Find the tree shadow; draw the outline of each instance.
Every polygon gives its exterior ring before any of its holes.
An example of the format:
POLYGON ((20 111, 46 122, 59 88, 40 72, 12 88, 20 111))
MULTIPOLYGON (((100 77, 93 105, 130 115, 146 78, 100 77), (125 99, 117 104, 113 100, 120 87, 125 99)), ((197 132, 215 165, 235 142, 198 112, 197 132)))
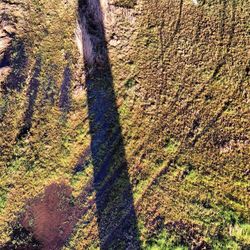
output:
MULTIPOLYGON (((99 0, 79 0, 79 22, 83 36, 84 58, 85 64, 88 108, 91 138, 91 147, 83 152, 74 170, 75 174, 83 170, 90 150, 94 167, 94 178, 85 187, 81 194, 76 198, 74 204, 70 188, 63 184, 52 184, 46 188, 45 193, 28 202, 24 213, 19 220, 24 235, 21 240, 26 242, 23 249, 51 249, 60 249, 67 241, 74 230, 75 225, 89 209, 96 203, 96 211, 100 241, 100 249, 141 249, 131 183, 130 183, 124 145, 113 86, 113 80, 108 55, 101 9, 99 0), (94 191, 96 192, 96 199, 91 199, 86 207, 81 206, 94 191)), ((38 60, 28 90, 28 105, 24 117, 24 125, 20 131, 19 138, 25 136, 30 131, 34 107, 39 85, 38 77, 40 72, 40 64, 38 60)), ((61 91, 60 106, 63 110, 67 106, 68 86, 71 72, 66 68, 64 74, 64 81, 61 91)), ((16 241, 16 236, 12 234, 11 241, 5 245, 14 247, 12 240, 16 241)))
MULTIPOLYGON (((67 114, 69 112, 70 108, 70 96, 71 78, 71 72, 70 68, 69 63, 68 63, 64 70, 63 76, 63 80, 60 91, 59 106, 62 112, 67 114)), ((66 59, 68 59, 68 57, 70 56, 66 55, 66 59)))
POLYGON ((34 111, 34 107, 37 97, 39 85, 39 81, 38 77, 40 73, 41 64, 41 60, 39 57, 36 61, 36 63, 33 75, 30 81, 27 93, 28 101, 28 105, 25 111, 23 121, 23 125, 20 130, 16 138, 16 140, 20 140, 26 136, 29 132, 31 128, 32 124, 32 119, 34 111))
POLYGON ((5 116, 8 111, 9 100, 12 93, 12 91, 21 91, 23 87, 26 77, 27 56, 25 50, 25 46, 24 42, 20 39, 16 37, 12 37, 6 36, 12 39, 9 46, 4 53, 3 57, 0 60, 0 68, 9 68, 11 69, 10 73, 4 81, 0 88, 1 95, 1 99, 4 101, 4 105, 0 107, 0 122, 2 122, 5 116))
POLYGON ((84 59, 86 74, 87 97, 91 139, 91 150, 94 169, 94 179, 93 183, 96 194, 96 202, 100 243, 101 249, 140 249, 139 235, 132 191, 132 187, 130 182, 125 154, 124 145, 116 102, 116 99, 113 86, 113 79, 109 60, 100 0, 78 0, 79 26, 81 30, 84 59))
POLYGON ((0 247, 1 250, 40 250, 41 248, 41 246, 39 242, 34 238, 32 234, 21 225, 17 223, 16 224, 13 229, 12 233, 10 236, 11 240, 6 243, 5 245, 1 246, 0 247))
POLYGON ((10 91, 14 90, 19 91, 22 89, 26 76, 25 69, 26 71, 27 61, 27 57, 25 49, 25 45, 23 41, 21 39, 14 37, 12 41, 11 42, 10 48, 6 51, 3 59, 1 63, 0 62, 0 67, 10 67, 13 69, 11 74, 10 74, 5 82, 2 87, 2 91, 6 96, 10 91))

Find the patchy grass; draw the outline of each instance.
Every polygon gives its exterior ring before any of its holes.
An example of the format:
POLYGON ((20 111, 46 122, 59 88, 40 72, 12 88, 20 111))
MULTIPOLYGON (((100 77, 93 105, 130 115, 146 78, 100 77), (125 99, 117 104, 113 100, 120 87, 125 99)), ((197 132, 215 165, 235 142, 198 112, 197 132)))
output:
POLYGON ((1 190, 0 195, 0 212, 5 208, 7 197, 7 191, 5 190, 1 190))
MULTIPOLYGON (((117 46, 109 46, 110 63, 112 67, 116 100, 119 112, 130 178, 133 187, 136 211, 138 218, 143 249, 181 249, 205 247, 215 249, 247 249, 249 245, 249 204, 248 196, 249 184, 247 167, 249 163, 248 109, 249 73, 249 5, 247 1, 206 1, 197 7, 189 1, 144 0, 136 1, 112 1, 111 12, 106 13, 107 42, 115 38, 117 46)), ((76 1, 64 1, 28 0, 29 15, 23 44, 17 43, 17 48, 25 49, 27 64, 23 70, 27 77, 21 82, 21 91, 12 91, 10 95, 0 100, 0 105, 6 109, 1 127, 1 169, 0 209, 2 221, 0 225, 0 245, 5 243, 11 233, 10 225, 17 220, 17 215, 29 199, 38 196, 52 183, 66 182, 71 186, 73 197, 77 199, 93 178, 93 167, 90 157, 81 162, 84 152, 90 150, 90 138, 86 88, 83 73, 83 64, 75 44, 76 1), (32 117, 32 127, 26 137, 18 141, 16 137, 22 126, 24 114, 28 104, 27 92, 30 78, 34 70, 34 61, 41 55, 41 71, 38 78, 40 83, 32 117), (66 65, 70 68, 72 75, 69 91, 71 102, 69 110, 63 114, 59 106, 61 86, 66 65), (80 161, 84 168, 78 173, 73 172, 80 161)), ((95 215, 94 193, 90 193, 90 197, 80 205, 89 209, 76 224, 68 244, 64 249, 98 249, 98 229, 95 215)), ((19 49, 12 54, 17 69, 16 74, 22 75, 20 62, 21 56, 19 49)))
POLYGON ((231 228, 230 229, 231 233, 230 231, 231 236, 235 237, 236 240, 240 242, 244 242, 246 245, 250 245, 250 225, 248 224, 237 224, 231 228))
POLYGON ((186 246, 182 246, 178 244, 178 238, 175 236, 168 233, 166 232, 168 231, 164 230, 156 237, 152 239, 144 245, 143 249, 148 250, 186 250, 189 248, 186 246))

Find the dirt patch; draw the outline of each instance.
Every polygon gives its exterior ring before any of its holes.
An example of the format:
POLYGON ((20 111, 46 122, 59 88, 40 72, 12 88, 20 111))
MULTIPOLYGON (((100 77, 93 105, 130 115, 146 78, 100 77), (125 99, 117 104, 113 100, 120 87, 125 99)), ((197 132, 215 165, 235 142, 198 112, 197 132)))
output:
POLYGON ((21 220, 21 224, 25 229, 33 234, 36 240, 40 242, 42 246, 42 249, 59 249, 65 244, 72 232, 75 225, 77 221, 77 214, 78 208, 74 205, 71 188, 65 184, 58 184, 54 183, 47 187, 43 195, 32 200, 27 204, 25 212, 21 220))

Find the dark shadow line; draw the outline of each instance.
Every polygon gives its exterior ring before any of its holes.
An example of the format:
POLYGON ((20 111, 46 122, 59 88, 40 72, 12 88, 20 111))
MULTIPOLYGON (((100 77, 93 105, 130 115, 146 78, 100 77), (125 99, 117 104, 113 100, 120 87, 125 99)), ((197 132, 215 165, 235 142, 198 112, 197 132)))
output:
POLYGON ((63 113, 68 113, 70 109, 70 97, 71 79, 71 72, 70 68, 69 63, 68 63, 64 70, 63 77, 63 81, 61 86, 59 102, 59 107, 63 113))
POLYGON ((4 53, 4 57, 2 63, 0 63, 0 67, 10 67, 12 68, 12 72, 10 74, 7 78, 2 87, 2 92, 3 90, 4 95, 9 95, 12 90, 17 91, 18 91, 22 90, 24 81, 25 81, 26 77, 25 68, 26 70, 27 62, 27 57, 25 49, 25 42, 15 36, 10 34, 8 34, 8 36, 11 40, 9 47, 4 53))
POLYGON ((101 249, 141 249, 138 229, 131 184, 129 178, 127 163, 125 155, 124 145, 113 86, 113 79, 108 54, 107 44, 105 35, 102 12, 99 0, 78 0, 79 6, 78 12, 79 16, 79 23, 81 28, 86 76, 87 95, 91 140, 91 147, 92 159, 94 167, 94 176, 93 185, 96 192, 96 199, 97 217, 101 249), (129 213, 130 216, 125 216, 129 213))
POLYGON ((29 132, 32 126, 32 119, 34 111, 34 108, 38 93, 39 84, 39 80, 38 78, 40 73, 41 65, 41 60, 39 57, 36 61, 34 72, 32 78, 31 78, 27 93, 28 101, 28 105, 26 109, 24 114, 23 123, 24 123, 19 132, 16 138, 16 141, 20 140, 26 136, 29 132))
POLYGON ((1 97, 5 104, 0 107, 0 122, 3 122, 4 118, 8 112, 8 105, 10 105, 10 98, 13 91, 21 91, 23 87, 26 77, 25 71, 27 64, 27 56, 25 50, 25 46, 24 41, 18 38, 13 35, 6 32, 6 36, 4 37, 11 39, 9 46, 3 53, 3 57, 0 60, 0 68, 10 68, 10 73, 0 86, 1 97))

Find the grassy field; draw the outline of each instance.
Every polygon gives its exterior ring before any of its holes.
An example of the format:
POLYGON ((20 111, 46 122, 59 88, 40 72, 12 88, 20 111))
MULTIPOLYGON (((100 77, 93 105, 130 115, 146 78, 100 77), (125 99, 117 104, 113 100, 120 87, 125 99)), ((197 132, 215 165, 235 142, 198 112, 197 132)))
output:
MULTIPOLYGON (((119 0, 109 1, 101 0, 103 16, 117 109, 123 138, 124 149, 129 178, 133 193, 133 204, 137 219, 137 225, 142 249, 246 249, 250 248, 249 193, 249 146, 250 34, 250 0, 205 0, 196 5, 190 0, 142 0, 132 1, 119 0)), ((91 141, 93 137, 90 131, 87 90, 84 72, 84 59, 78 50, 75 37, 77 14, 77 0, 45 0, 13 0, 0 3, 9 9, 8 15, 22 21, 12 44, 11 64, 14 76, 1 85, 0 168, 0 246, 12 241, 14 245, 21 245, 30 238, 13 238, 13 233, 20 224, 31 232, 39 242, 45 243, 44 237, 51 234, 37 226, 40 220, 41 227, 54 227, 40 217, 59 216, 56 227, 61 227, 66 219, 62 214, 51 214, 46 207, 53 200, 65 200, 64 209, 73 219, 69 222, 70 231, 65 237, 70 235, 64 243, 63 249, 99 249, 98 222, 95 199, 96 191, 92 186, 95 166, 91 152, 91 141), (21 75, 17 88, 5 88, 21 75), (23 214, 33 214, 32 221, 23 220, 23 214), (42 196, 47 203, 38 203, 42 196), (42 212, 35 215, 39 205, 42 212), (16 3, 22 2, 22 7, 16 3)), ((117 144, 115 139, 108 145, 100 146, 100 150, 115 152, 109 167, 119 165, 124 157, 116 151, 117 144)), ((110 235, 118 225, 110 225, 110 235)), ((106 181, 115 173, 111 172, 106 181)))

